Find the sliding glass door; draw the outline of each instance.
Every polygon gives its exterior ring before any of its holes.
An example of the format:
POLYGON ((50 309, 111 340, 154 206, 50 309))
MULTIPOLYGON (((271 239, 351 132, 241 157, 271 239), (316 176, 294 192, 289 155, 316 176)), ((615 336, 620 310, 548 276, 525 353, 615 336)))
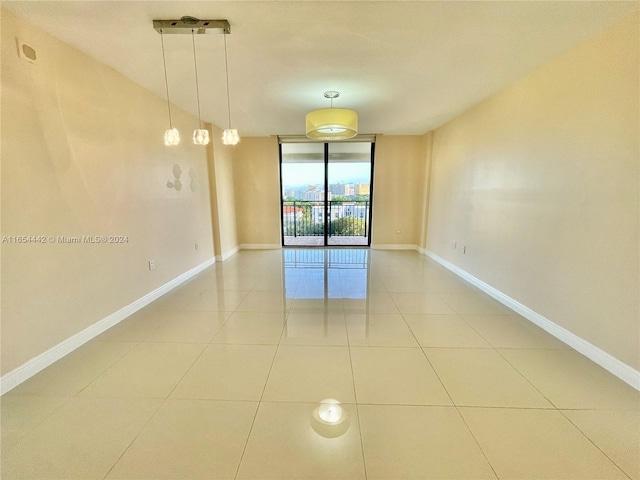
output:
POLYGON ((370 246, 373 164, 373 142, 337 142, 333 143, 280 143, 282 235, 282 246, 370 246))
POLYGON ((324 221, 325 203, 325 145, 320 143, 300 143, 296 144, 281 144, 281 182, 282 226, 283 246, 323 246, 325 242, 325 225, 324 221))
POLYGON ((327 222, 327 245, 351 245, 368 246, 370 242, 369 232, 371 223, 370 208, 372 168, 371 156, 372 144, 368 142, 353 142, 349 143, 328 143, 328 166, 327 170, 328 188, 327 205, 328 209, 327 222))

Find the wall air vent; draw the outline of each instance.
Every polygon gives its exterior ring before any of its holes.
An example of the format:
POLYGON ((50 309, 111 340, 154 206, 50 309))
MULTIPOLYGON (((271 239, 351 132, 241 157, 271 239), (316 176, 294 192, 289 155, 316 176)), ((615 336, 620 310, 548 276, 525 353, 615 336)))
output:
POLYGON ((26 43, 21 41, 20 39, 16 38, 16 42, 20 58, 21 58, 31 63, 36 63, 37 55, 35 49, 30 45, 26 43))

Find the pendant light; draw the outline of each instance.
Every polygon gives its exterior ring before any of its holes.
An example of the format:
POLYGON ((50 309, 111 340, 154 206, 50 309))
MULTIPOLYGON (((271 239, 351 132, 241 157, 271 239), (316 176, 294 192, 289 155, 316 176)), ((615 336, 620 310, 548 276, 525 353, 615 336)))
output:
MULTIPOLYGON (((193 143, 199 145, 207 145, 210 140, 208 130, 202 128, 199 92, 199 88, 197 60, 195 41, 195 34, 220 33, 225 35, 231 32, 229 22, 225 19, 200 19, 189 16, 184 16, 179 19, 159 19, 153 20, 153 28, 161 35, 163 60, 169 115, 170 128, 165 133, 165 145, 177 145, 180 140, 178 129, 173 128, 171 116, 171 107, 169 99, 169 94, 163 34, 191 34, 192 40, 198 112, 198 128, 193 131, 193 143)), ((237 131, 228 129, 229 133, 225 129, 225 136, 229 135, 233 139, 235 131, 235 139, 233 144, 238 143, 238 138, 237 131)), ((229 100, 228 72, 227 74, 227 100, 229 100)), ((225 42, 225 68, 226 66, 226 40, 225 42)), ((229 129, 230 127, 230 110, 229 112, 229 129)))
POLYGON ((207 129, 202 129, 201 114, 200 109, 199 88, 197 66, 196 54, 195 39, 195 32, 192 28, 191 33, 192 37, 193 53, 194 62, 195 78, 197 99, 198 113, 198 120, 199 124, 198 129, 195 129, 193 133, 193 143, 197 145, 207 145, 209 142, 209 133, 207 129))
POLYGON ((164 31, 160 30, 161 41, 164 71, 165 85, 166 89, 167 101, 169 120, 169 129, 166 130, 164 136, 164 141, 166 146, 174 146, 179 144, 180 139, 180 135, 177 129, 173 128, 172 124, 171 111, 171 104, 169 98, 169 93, 167 73, 165 53, 163 36, 163 32, 164 31))
POLYGON ((328 141, 349 139, 357 135, 358 125, 358 117, 356 112, 349 109, 337 108, 333 108, 333 99, 338 98, 340 94, 336 91, 328 91, 324 93, 325 98, 330 99, 331 103, 330 108, 321 109, 310 112, 306 115, 306 135, 309 139, 328 141))
POLYGON ((222 139, 225 145, 236 145, 239 141, 239 136, 237 130, 231 128, 230 101, 229 86, 228 63, 227 51, 226 36, 226 31, 223 35, 224 41, 225 66, 226 82, 227 95, 228 117, 228 129, 224 130, 222 139))

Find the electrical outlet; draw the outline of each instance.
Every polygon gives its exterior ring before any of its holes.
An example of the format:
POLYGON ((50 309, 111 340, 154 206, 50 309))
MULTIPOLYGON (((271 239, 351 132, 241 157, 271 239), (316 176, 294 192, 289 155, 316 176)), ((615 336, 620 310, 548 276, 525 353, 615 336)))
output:
POLYGON ((196 241, 195 246, 195 250, 197 251, 199 247, 198 243, 196 241))
POLYGON ((155 261, 153 260, 149 260, 148 264, 150 272, 151 271, 155 269, 155 261))
POLYGON ((466 244, 463 248, 463 254, 466 254, 466 244))

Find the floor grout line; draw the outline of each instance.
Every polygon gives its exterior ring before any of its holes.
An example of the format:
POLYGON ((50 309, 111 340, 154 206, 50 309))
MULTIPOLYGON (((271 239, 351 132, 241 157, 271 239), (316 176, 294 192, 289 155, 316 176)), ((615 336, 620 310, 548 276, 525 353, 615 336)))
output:
POLYGON ((130 448, 135 442, 139 436, 154 418, 165 403, 168 397, 161 400, 157 408, 153 412, 131 441, 122 452, 118 458, 111 466, 103 477, 102 476, 103 480, 107 478, 111 472, 124 456, 130 448))
POLYGON ((632 480, 632 477, 626 473, 626 471, 616 462, 592 439, 591 439, 589 435, 585 432, 569 417, 560 409, 557 409, 558 412, 591 443, 598 450, 618 468, 629 480, 632 480))
MULTIPOLYGON (((496 478, 500 479, 494 467, 491 463, 486 453, 482 447, 461 413, 459 407, 454 400, 432 363, 423 347, 422 352, 433 371, 450 400, 458 415, 465 425, 469 433, 472 437, 475 443, 485 459, 485 460, 493 472, 496 478)), ((406 325, 414 336, 415 340, 420 344, 412 329, 403 315, 403 319, 406 325)))
POLYGON ((287 323, 288 311, 284 310, 282 313, 284 317, 284 321, 280 335, 280 340, 275 349, 270 365, 256 409, 256 411, 252 420, 246 440, 244 444, 240 458, 233 478, 236 480, 238 477, 242 463, 257 417, 259 411, 263 401, 264 394, 266 390, 276 357, 279 350, 283 332, 284 332, 287 323))
POLYGON ((345 328, 347 339, 347 343, 352 377, 352 381, 354 396, 356 414, 357 418, 360 443, 363 465, 364 470, 365 480, 368 478, 366 457, 365 457, 363 436, 362 431, 362 427, 360 419, 360 411, 355 382, 355 372, 354 372, 350 338, 346 317, 345 313, 345 328))

